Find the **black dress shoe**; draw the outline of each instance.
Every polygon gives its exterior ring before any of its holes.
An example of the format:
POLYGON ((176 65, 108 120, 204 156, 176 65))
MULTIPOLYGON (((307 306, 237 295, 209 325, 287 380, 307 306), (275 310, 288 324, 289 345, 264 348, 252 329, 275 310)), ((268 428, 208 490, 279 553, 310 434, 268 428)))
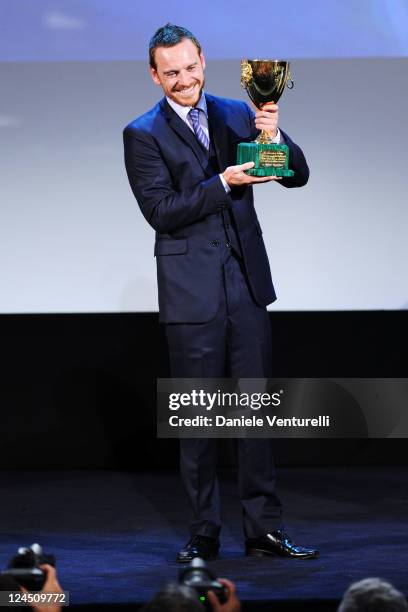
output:
POLYGON ((290 558, 309 559, 317 558, 319 554, 318 550, 295 545, 283 530, 276 530, 262 537, 251 539, 247 539, 245 543, 246 555, 259 557, 262 556, 278 556, 290 558))
POLYGON ((205 560, 215 559, 218 555, 219 547, 219 543, 218 539, 200 535, 194 535, 185 546, 178 553, 176 559, 177 563, 185 563, 190 562, 194 557, 199 557, 205 560))

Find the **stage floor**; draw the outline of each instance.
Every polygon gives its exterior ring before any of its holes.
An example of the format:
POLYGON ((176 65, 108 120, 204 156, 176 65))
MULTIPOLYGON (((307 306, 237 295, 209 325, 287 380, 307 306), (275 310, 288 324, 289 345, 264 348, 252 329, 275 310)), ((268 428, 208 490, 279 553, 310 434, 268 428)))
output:
MULTIPOLYGON (((38 542, 49 552, 56 555, 59 579, 64 589, 70 592, 71 605, 138 603, 147 601, 162 583, 177 580, 178 568, 174 560, 177 549, 188 539, 185 527, 189 513, 177 474, 173 472, 135 473, 108 471, 9 471, 0 473, 1 519, 0 565, 3 569, 18 547, 38 542)), ((289 534, 299 544, 318 546, 321 554, 319 560, 254 559, 243 556, 241 517, 234 472, 230 471, 221 473, 221 489, 225 527, 221 535, 221 557, 210 564, 216 575, 236 581, 239 595, 248 604, 245 609, 258 609, 262 602, 273 601, 275 610, 284 602, 320 604, 338 601, 350 582, 369 576, 379 576, 389 580, 404 593, 408 593, 407 549, 408 541, 408 491, 407 468, 398 467, 342 468, 279 469, 279 490, 285 509, 284 523, 289 534)))

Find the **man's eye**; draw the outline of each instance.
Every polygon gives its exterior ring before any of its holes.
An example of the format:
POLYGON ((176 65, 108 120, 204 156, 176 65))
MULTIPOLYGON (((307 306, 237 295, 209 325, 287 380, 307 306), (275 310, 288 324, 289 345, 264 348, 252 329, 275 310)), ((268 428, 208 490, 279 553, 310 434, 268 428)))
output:
POLYGON ((188 72, 189 70, 190 72, 195 70, 196 67, 195 66, 191 66, 188 68, 188 72))

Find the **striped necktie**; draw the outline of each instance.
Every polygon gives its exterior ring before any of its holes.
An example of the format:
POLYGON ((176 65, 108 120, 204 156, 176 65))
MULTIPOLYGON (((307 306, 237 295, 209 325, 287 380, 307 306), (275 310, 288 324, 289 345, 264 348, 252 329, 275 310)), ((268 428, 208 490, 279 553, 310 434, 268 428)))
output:
POLYGON ((209 140, 199 121, 199 114, 201 109, 197 108, 192 108, 188 114, 191 120, 192 125, 195 135, 197 139, 204 148, 208 151, 209 149, 209 140))

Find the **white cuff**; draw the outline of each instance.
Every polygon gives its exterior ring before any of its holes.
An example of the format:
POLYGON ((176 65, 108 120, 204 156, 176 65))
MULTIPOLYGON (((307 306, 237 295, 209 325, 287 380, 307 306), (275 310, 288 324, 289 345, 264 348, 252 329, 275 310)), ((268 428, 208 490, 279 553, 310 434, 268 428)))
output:
POLYGON ((228 184, 223 176, 224 175, 220 173, 219 176, 226 192, 226 193, 230 193, 231 190, 228 184))
POLYGON ((277 132, 276 136, 272 139, 272 142, 275 144, 280 144, 281 138, 281 134, 279 128, 277 128, 277 132))

